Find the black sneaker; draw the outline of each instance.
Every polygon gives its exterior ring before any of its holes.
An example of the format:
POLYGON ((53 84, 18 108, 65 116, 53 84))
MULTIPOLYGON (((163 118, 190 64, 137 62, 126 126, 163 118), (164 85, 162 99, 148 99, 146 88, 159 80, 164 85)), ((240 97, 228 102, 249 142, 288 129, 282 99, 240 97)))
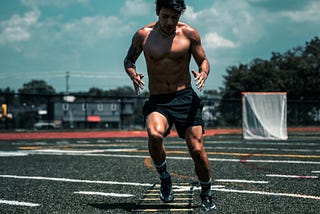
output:
POLYGON ((169 175, 167 178, 159 178, 161 179, 160 194, 160 198, 163 202, 168 203, 172 202, 174 198, 173 194, 171 178, 169 175))
POLYGON ((210 195, 201 195, 201 202, 202 200, 201 206, 201 210, 207 212, 208 212, 216 210, 216 206, 212 200, 212 196, 210 195))

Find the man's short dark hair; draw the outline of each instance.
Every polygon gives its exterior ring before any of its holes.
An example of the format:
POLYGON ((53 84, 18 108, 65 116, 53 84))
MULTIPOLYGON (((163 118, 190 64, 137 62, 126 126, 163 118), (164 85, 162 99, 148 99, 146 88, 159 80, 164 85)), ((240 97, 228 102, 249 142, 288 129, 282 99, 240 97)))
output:
POLYGON ((160 11, 161 8, 169 8, 175 10, 181 14, 186 10, 186 6, 184 0, 156 0, 156 10, 159 11, 160 11))

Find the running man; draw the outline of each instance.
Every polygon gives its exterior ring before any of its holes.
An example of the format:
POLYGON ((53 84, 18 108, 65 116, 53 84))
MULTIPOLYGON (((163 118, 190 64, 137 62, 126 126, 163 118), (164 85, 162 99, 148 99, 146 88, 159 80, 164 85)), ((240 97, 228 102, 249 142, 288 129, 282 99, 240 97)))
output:
POLYGON ((191 86, 191 73, 195 80, 198 90, 203 90, 205 83, 210 71, 210 65, 201 44, 201 39, 197 30, 186 24, 179 21, 182 14, 186 8, 184 0, 156 0, 156 12, 158 20, 143 27, 136 32, 132 38, 132 42, 124 61, 124 66, 127 73, 133 82, 134 87, 137 94, 144 88, 143 74, 137 74, 135 63, 142 52, 144 53, 149 81, 148 87, 150 95, 149 99, 145 104, 143 110, 147 128, 149 153, 160 176, 161 183, 160 192, 160 196, 161 200, 168 203, 174 200, 171 178, 166 166, 166 153, 163 141, 166 136, 170 133, 171 128, 174 124, 180 138, 185 139, 188 148, 195 165, 195 172, 199 179, 201 186, 201 194, 202 208, 206 211, 215 210, 215 205, 212 200, 210 167, 210 163, 204 148, 203 141, 203 135, 202 106, 199 98, 191 86), (189 68, 191 56, 195 59, 199 70, 190 72, 189 68))

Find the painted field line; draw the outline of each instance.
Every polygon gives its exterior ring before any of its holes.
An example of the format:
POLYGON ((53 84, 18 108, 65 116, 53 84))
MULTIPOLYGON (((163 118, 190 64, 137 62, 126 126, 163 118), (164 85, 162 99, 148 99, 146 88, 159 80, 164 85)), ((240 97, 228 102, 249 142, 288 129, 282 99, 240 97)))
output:
MULTIPOLYGON (((98 150, 90 150, 84 151, 78 150, 74 150, 48 149, 44 149, 40 147, 18 147, 21 149, 29 150, 35 152, 60 153, 58 152, 65 153, 84 153, 84 154, 88 153, 113 152, 118 152, 118 153, 122 152, 143 153, 149 153, 149 150, 141 149, 142 150, 126 148, 124 149, 120 149, 112 150, 114 149, 98 150)), ((280 157, 285 158, 283 157, 292 158, 306 158, 304 159, 313 158, 320 158, 320 155, 313 155, 291 154, 272 154, 256 153, 252 154, 235 152, 214 152, 208 151, 207 154, 210 155, 214 155, 235 156, 239 156, 244 157, 242 156, 259 157, 280 157)), ((185 154, 189 155, 189 152, 180 150, 167 150, 166 153, 168 154, 177 155, 177 154, 181 155, 185 155, 185 154)))
POLYGON ((65 154, 89 154, 94 153, 111 152, 133 152, 138 150, 136 149, 106 149, 88 150, 73 150, 55 149, 38 149, 36 150, 31 150, 32 153, 45 153, 60 154, 58 153, 65 154))
POLYGON ((175 212, 191 212, 194 210, 190 208, 191 209, 182 208, 180 209, 142 209, 132 210, 135 212, 139 212, 137 213, 143 212, 141 213, 145 212, 156 213, 163 212, 169 212, 167 213, 175 212))
MULTIPOLYGON (((13 153, 12 156, 18 155, 19 156, 25 156, 30 154, 35 155, 60 155, 81 156, 85 156, 102 157, 106 157, 127 158, 139 158, 143 159, 151 157, 148 155, 136 155, 114 154, 96 154, 86 153, 80 154, 76 152, 74 153, 67 152, 63 152, 60 150, 53 152, 54 153, 48 152, 43 152, 42 150, 38 150, 34 151, 30 150, 31 151, 25 151, 20 154, 19 153, 21 152, 13 153)), ((316 161, 305 161, 283 160, 263 160, 255 159, 257 160, 250 159, 252 160, 246 160, 246 162, 253 163, 270 163, 291 164, 305 164, 320 165, 320 162, 316 161)), ((241 161, 239 159, 225 158, 209 158, 210 161, 223 162, 237 162, 241 161)), ((167 157, 167 159, 178 160, 193 160, 189 157, 185 157, 171 156, 172 157, 167 157)), ((2 155, 9 155, 5 152, 4 151, 2 155)))
MULTIPOLYGON (((279 163, 284 164, 282 163, 289 164, 311 164, 320 165, 320 162, 314 161, 304 161, 284 160, 256 160, 250 159, 252 160, 246 160, 246 162, 255 163, 279 163)), ((84 154, 84 156, 93 156, 97 157, 98 156, 105 157, 109 157, 128 158, 143 158, 143 159, 151 157, 148 155, 131 155, 111 154, 84 154)), ((240 159, 219 158, 209 158, 210 161, 225 162, 240 162, 240 159)), ((166 158, 168 159, 177 160, 192 160, 191 157, 182 157, 174 156, 170 156, 166 158)))
POLYGON ((320 171, 312 171, 312 173, 320 173, 320 171))
MULTIPOLYGON (((297 142, 273 142, 269 141, 271 142, 259 142, 253 143, 255 142, 249 142, 249 145, 264 145, 271 146, 269 145, 284 146, 293 146, 291 145, 298 146, 319 146, 319 143, 315 143, 297 142)), ((205 140, 206 145, 211 144, 221 144, 225 145, 230 144, 243 144, 243 142, 241 141, 217 141, 205 140)))
POLYGON ((74 194, 90 195, 94 195, 108 197, 116 197, 123 198, 134 197, 135 195, 130 194, 126 194, 110 193, 97 192, 85 191, 80 191, 78 192, 74 192, 74 194))
POLYGON ((319 153, 320 151, 320 150, 316 149, 317 150, 311 149, 287 149, 271 148, 261 147, 257 148, 241 147, 206 147, 206 149, 224 150, 234 150, 251 151, 277 151, 294 152, 315 152, 319 153))
MULTIPOLYGON (((207 151, 206 153, 209 155, 215 155, 234 156, 239 156, 244 157, 242 156, 259 157, 278 157, 299 158, 320 158, 320 155, 311 155, 293 154, 274 154, 256 153, 252 154, 248 153, 230 152, 219 152, 207 151)), ((167 154, 178 155, 176 154, 183 155, 189 155, 189 153, 188 151, 176 150, 167 150, 166 152, 167 154)), ((146 150, 142 149, 140 150, 133 151, 131 152, 140 153, 149 153, 149 150, 146 150)))
POLYGON ((0 199, 0 204, 3 204, 15 206, 20 206, 35 207, 40 206, 40 204, 25 202, 14 201, 8 200, 4 200, 0 199))
POLYGON ((266 181, 261 181, 247 180, 231 179, 215 179, 216 182, 222 182, 237 183, 245 183, 260 184, 267 184, 270 182, 266 181))
POLYGON ((9 152, 4 151, 0 151, 0 157, 7 157, 22 156, 26 156, 29 154, 25 152, 15 151, 7 151, 9 152))
POLYGON ((225 189, 215 189, 215 191, 225 192, 234 193, 251 194, 265 195, 274 196, 282 196, 289 197, 302 198, 307 199, 320 200, 320 197, 318 196, 306 195, 300 194, 282 193, 267 192, 263 191, 251 191, 243 190, 225 189))
POLYGON ((273 177, 284 178, 295 178, 299 179, 303 178, 316 179, 319 177, 317 176, 308 176, 292 175, 286 175, 272 174, 268 174, 265 176, 269 177, 273 177))
POLYGON ((138 183, 124 182, 108 181, 90 180, 71 179, 65 178, 44 177, 38 176, 26 176, 8 175, 0 175, 0 178, 22 179, 31 180, 42 180, 51 181, 62 182, 81 183, 99 184, 116 185, 135 186, 140 186, 149 187, 153 185, 154 184, 142 183, 138 183))
POLYGON ((256 163, 279 163, 284 164, 282 163, 289 164, 309 164, 320 165, 320 162, 316 161, 302 161, 286 160, 260 160, 256 159, 258 160, 254 160, 250 159, 252 160, 241 160, 241 162, 256 163))

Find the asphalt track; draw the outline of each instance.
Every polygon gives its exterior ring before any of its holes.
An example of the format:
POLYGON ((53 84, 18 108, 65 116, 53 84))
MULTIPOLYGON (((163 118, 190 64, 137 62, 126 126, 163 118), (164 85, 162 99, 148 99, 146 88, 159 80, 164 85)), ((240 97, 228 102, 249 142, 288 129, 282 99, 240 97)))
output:
MULTIPOLYGON (((143 132, 117 132, 108 134, 100 132, 72 132, 66 133, 50 132, 40 133, 0 133, 0 213, 160 213, 200 213, 199 187, 194 171, 193 162, 190 158, 186 146, 183 141, 173 136, 166 139, 166 148, 168 152, 168 160, 169 170, 173 178, 175 197, 175 203, 166 204, 161 202, 158 195, 159 187, 159 180, 148 154, 147 141, 143 132)), ((217 208, 216 213, 319 213, 320 207, 320 138, 316 135, 308 135, 298 134, 285 141, 244 141, 239 134, 239 130, 234 130, 228 134, 219 132, 207 132, 205 139, 205 147, 211 162, 211 172, 214 183, 212 187, 217 208)))

